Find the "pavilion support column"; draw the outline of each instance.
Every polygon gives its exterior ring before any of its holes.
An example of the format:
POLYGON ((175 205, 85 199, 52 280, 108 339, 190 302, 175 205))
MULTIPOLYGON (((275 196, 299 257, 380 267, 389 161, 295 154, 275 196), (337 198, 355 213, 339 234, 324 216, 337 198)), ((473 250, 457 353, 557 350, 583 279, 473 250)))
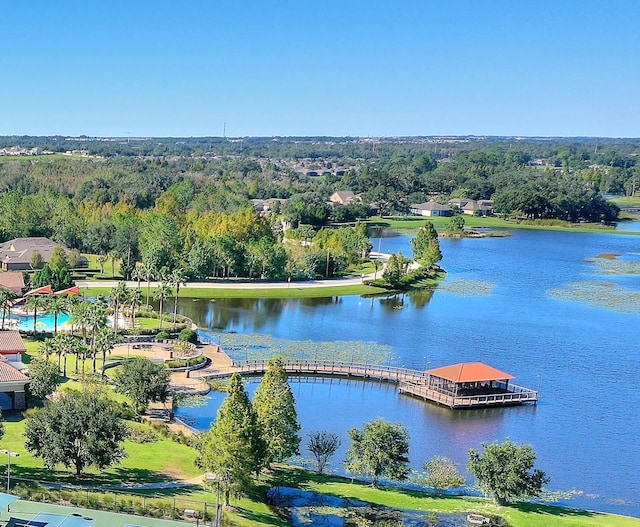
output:
POLYGON ((26 401, 25 392, 14 392, 13 399, 13 409, 16 410, 25 410, 27 406, 26 405, 26 401))

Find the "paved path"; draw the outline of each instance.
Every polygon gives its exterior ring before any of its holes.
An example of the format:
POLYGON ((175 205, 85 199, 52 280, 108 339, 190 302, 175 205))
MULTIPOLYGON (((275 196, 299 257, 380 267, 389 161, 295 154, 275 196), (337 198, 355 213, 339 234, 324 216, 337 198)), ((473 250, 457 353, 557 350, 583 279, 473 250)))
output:
MULTIPOLYGON (((364 280, 374 279, 374 276, 380 277, 384 267, 390 255, 384 253, 370 252, 370 258, 383 262, 383 268, 379 269, 376 273, 365 274, 360 277, 344 278, 340 278, 325 280, 317 280, 289 282, 277 282, 228 280, 200 282, 188 282, 185 288, 204 289, 278 289, 295 288, 299 289, 308 288, 338 287, 362 284, 364 280)), ((118 281, 110 280, 105 280, 87 281, 79 280, 75 282, 78 287, 83 288, 114 288, 118 281)), ((138 286, 138 281, 126 281, 127 287, 133 288, 138 286)), ((150 287, 157 287, 159 282, 151 282, 150 287)), ((147 282, 140 282, 141 287, 147 287, 147 282)))

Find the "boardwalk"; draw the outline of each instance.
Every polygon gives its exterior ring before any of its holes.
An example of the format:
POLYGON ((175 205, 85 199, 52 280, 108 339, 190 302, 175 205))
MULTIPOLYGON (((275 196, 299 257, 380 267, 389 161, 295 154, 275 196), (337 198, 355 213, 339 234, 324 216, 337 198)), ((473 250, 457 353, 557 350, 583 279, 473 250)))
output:
MULTIPOLYGON (((489 406, 519 405, 525 403, 536 403, 539 392, 515 385, 501 386, 496 393, 461 395, 431 387, 432 376, 424 371, 389 366, 360 364, 336 361, 302 360, 285 360, 282 365, 287 373, 293 375, 339 376, 340 377, 369 379, 398 384, 399 392, 452 408, 467 408, 489 406)), ((216 379, 228 377, 235 372, 248 376, 264 374, 269 363, 265 360, 251 360, 247 361, 233 361, 229 364, 192 373, 192 377, 203 377, 209 379, 216 379)))

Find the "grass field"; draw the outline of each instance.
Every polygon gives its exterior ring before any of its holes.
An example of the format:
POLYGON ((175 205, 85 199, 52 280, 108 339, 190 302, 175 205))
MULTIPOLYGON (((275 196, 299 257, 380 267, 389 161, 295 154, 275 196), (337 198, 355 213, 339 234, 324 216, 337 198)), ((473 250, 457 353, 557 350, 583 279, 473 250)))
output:
POLYGON ((237 508, 232 512, 228 511, 225 518, 235 525, 252 526, 268 524, 273 525, 287 525, 266 506, 263 497, 269 487, 275 485, 293 486, 330 495, 349 498, 394 508, 447 513, 464 513, 473 512, 500 516, 507 520, 511 527, 592 527, 598 526, 617 527, 640 527, 640 519, 547 505, 525 503, 507 507, 496 506, 490 499, 471 497, 441 496, 409 490, 383 487, 379 489, 375 489, 364 483, 333 476, 321 476, 306 470, 290 467, 279 467, 260 482, 246 498, 231 502, 237 508))
MULTIPOLYGON (((296 287, 296 283, 291 283, 290 287, 265 289, 251 288, 244 289, 222 288, 207 288, 181 287, 180 292, 180 298, 203 298, 207 299, 214 298, 321 298, 334 296, 355 295, 365 295, 386 294, 386 290, 361 284, 346 286, 324 287, 296 287)), ((87 296, 104 295, 111 290, 107 288, 92 288, 83 288, 82 293, 87 296)))
MULTIPOLYGON (((520 223, 509 221, 492 216, 487 217, 464 216, 465 228, 489 228, 505 230, 512 229, 546 230, 570 232, 603 233, 609 233, 639 235, 639 232, 627 231, 617 231, 613 227, 594 223, 586 223, 574 224, 566 222, 546 222, 542 220, 536 222, 520 223)), ((447 217, 374 217, 369 220, 369 224, 376 225, 400 231, 413 230, 417 229, 424 225, 427 221, 431 221, 436 228, 446 228, 451 220, 447 217)))

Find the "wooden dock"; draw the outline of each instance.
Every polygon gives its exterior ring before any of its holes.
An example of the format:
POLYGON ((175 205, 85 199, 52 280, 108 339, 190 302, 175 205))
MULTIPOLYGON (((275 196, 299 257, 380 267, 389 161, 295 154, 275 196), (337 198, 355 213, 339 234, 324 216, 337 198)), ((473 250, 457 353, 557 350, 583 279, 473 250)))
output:
MULTIPOLYGON (((284 370, 291 375, 332 376, 367 379, 398 384, 399 392, 452 408, 469 408, 493 406, 519 405, 527 403, 537 403, 538 397, 537 391, 512 384, 493 385, 491 393, 477 393, 469 395, 458 394, 435 386, 437 378, 425 371, 382 365, 361 364, 337 361, 301 360, 283 360, 284 370)), ((262 375, 267 371, 268 360, 246 360, 244 361, 234 361, 227 367, 208 370, 196 375, 201 375, 209 379, 223 378, 231 376, 235 372, 245 376, 262 375)))

